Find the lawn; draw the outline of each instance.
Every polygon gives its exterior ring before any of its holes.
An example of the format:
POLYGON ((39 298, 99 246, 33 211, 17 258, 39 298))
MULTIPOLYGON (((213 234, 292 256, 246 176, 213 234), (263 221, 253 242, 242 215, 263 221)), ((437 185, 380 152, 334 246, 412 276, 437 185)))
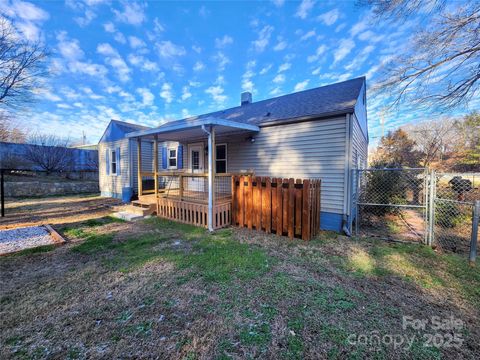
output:
POLYGON ((80 222, 54 226, 69 242, 63 246, 30 250, 0 259, 1 307, 0 343, 3 358, 144 358, 201 359, 260 358, 264 359, 371 358, 380 359, 403 358, 478 358, 480 351, 479 338, 480 272, 456 255, 438 254, 425 247, 365 240, 357 241, 325 232, 309 243, 241 229, 227 229, 211 234, 202 229, 152 218, 138 223, 125 223, 105 216, 80 222), (403 315, 415 319, 460 319, 463 323, 457 330, 401 328, 403 315), (430 335, 437 334, 435 342, 442 347, 428 346, 430 335), (364 339, 374 339, 376 334, 382 341, 372 343, 364 339), (460 347, 451 346, 461 339, 460 347), (408 343, 399 343, 401 339, 408 339, 408 343))

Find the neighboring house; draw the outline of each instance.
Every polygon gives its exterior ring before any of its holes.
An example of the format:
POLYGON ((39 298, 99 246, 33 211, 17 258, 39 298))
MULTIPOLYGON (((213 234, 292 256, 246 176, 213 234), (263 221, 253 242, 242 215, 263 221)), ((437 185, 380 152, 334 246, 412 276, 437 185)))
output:
POLYGON ((100 169, 100 188, 104 196, 122 197, 122 193, 137 192, 139 175, 137 171, 137 141, 141 141, 142 155, 142 172, 154 172, 154 159, 153 150, 156 140, 158 148, 158 171, 183 172, 187 173, 204 172, 208 168, 207 131, 217 129, 210 145, 216 148, 215 171, 233 173, 252 171, 257 175, 287 178, 320 178, 322 182, 320 228, 338 231, 351 226, 353 215, 352 200, 355 196, 355 173, 353 169, 365 167, 367 161, 368 139, 366 103, 366 84, 364 76, 363 77, 252 103, 251 93, 242 93, 240 106, 190 118, 166 123, 156 128, 148 128, 112 120, 99 143, 100 169))

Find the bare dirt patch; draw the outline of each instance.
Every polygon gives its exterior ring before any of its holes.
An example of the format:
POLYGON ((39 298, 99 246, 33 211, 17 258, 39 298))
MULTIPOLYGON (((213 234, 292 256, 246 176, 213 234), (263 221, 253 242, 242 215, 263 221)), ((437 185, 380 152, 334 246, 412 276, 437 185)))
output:
POLYGON ((78 222, 105 216, 111 214, 111 207, 119 203, 119 201, 114 199, 106 198, 95 195, 80 195, 74 196, 51 197, 28 199, 7 199, 5 212, 7 217, 0 219, 0 229, 5 229, 37 225, 50 224, 65 224, 78 222))

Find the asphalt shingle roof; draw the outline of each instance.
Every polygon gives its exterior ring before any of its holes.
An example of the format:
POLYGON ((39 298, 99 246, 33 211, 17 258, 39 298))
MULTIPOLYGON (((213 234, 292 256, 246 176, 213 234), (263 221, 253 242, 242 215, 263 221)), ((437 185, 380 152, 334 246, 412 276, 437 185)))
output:
MULTIPOLYGON (((350 80, 281 96, 227 109, 197 116, 192 117, 187 119, 202 119, 208 117, 218 118, 256 125, 258 125, 285 120, 326 115, 331 113, 352 112, 360 93, 362 87, 365 81, 365 77, 360 77, 350 80)), ((173 124, 177 121, 168 122, 169 126, 173 124)))

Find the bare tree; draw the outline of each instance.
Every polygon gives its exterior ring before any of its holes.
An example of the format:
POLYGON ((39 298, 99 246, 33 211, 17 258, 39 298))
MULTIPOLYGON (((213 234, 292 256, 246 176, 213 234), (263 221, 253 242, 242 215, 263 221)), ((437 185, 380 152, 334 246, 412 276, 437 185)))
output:
POLYGON ((418 21, 417 30, 401 53, 390 60, 384 67, 382 76, 374 87, 376 91, 389 92, 392 97, 392 106, 398 105, 403 102, 415 105, 434 106, 439 109, 449 109, 468 104, 473 97, 478 93, 480 81, 480 2, 476 0, 461 2, 453 2, 448 7, 445 0, 360 0, 361 3, 366 3, 372 7, 377 19, 400 23, 415 18, 428 19, 428 21, 418 21))
POLYGON ((459 137, 457 132, 454 127, 455 125, 455 120, 448 118, 442 118, 408 125, 401 128, 407 132, 409 136, 415 143, 415 148, 420 155, 420 164, 423 166, 431 166, 434 162, 441 164, 445 157, 452 153, 459 137))
POLYGON ((29 140, 30 145, 28 146, 25 154, 25 158, 42 169, 47 172, 47 174, 54 172, 64 172, 72 169, 74 160, 73 155, 73 150, 68 147, 69 143, 69 140, 60 138, 54 135, 34 134, 29 140))
POLYGON ((26 136, 27 136, 26 132, 21 129, 17 126, 15 126, 14 122, 11 117, 6 114, 7 113, 0 112, 0 141, 5 142, 20 143, 24 143, 26 140, 26 136))
POLYGON ((45 47, 38 42, 31 42, 20 36, 12 24, 7 18, 0 16, 0 105, 12 107, 17 107, 32 99, 34 91, 39 88, 40 81, 47 73, 46 61, 47 53, 45 47))

